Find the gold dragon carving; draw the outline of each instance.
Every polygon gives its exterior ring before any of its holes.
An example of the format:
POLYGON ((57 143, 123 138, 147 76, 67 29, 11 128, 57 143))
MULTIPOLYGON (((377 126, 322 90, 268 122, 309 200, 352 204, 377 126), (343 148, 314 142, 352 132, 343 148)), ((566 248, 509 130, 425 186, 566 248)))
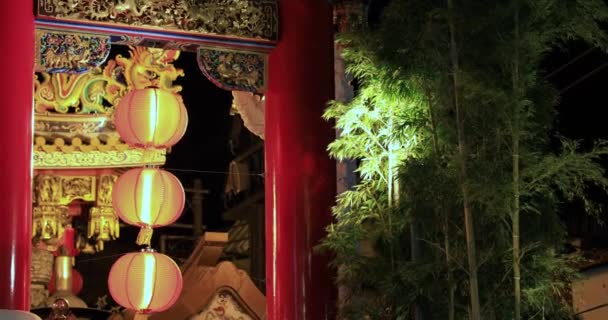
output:
POLYGON ((112 106, 118 103, 120 98, 130 90, 154 86, 176 93, 181 91, 182 87, 173 85, 173 81, 184 74, 183 70, 175 68, 172 63, 180 56, 180 51, 140 47, 130 47, 130 57, 117 55, 115 59, 109 61, 105 67, 94 68, 90 72, 82 74, 48 73, 42 72, 34 79, 35 87, 35 112, 40 113, 54 112, 61 113, 74 112, 80 114, 98 113, 103 114, 111 114, 113 108, 104 106, 108 104, 112 106))

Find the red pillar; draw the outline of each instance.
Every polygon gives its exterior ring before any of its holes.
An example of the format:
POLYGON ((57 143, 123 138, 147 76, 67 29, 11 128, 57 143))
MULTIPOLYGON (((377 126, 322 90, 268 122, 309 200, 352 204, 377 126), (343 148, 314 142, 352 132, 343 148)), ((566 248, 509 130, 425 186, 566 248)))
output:
POLYGON ((267 311, 269 320, 314 320, 333 319, 335 287, 327 258, 315 253, 314 248, 325 233, 325 228, 331 220, 330 209, 334 202, 335 190, 335 162, 328 157, 326 150, 328 144, 334 137, 332 125, 321 118, 325 105, 334 96, 333 42, 332 11, 326 0, 280 0, 280 39, 269 60, 269 82, 265 105, 266 203, 267 311))
POLYGON ((0 80, 0 137, 2 141, 0 153, 0 223, 0 309, 12 309, 29 310, 30 261, 31 257, 31 214, 32 132, 34 45, 34 31, 33 0, 0 0, 0 36, 2 44, 0 51, 0 68, 2 72, 0 80))

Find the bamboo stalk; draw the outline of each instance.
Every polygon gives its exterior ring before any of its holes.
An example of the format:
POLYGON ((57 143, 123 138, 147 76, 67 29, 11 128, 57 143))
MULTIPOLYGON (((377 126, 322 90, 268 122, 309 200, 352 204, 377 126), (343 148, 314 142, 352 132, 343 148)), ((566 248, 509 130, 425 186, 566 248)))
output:
POLYGON ((513 80, 514 102, 513 112, 512 135, 512 189, 513 194, 512 205, 512 236, 513 272, 514 294, 514 320, 521 320, 521 275, 520 252, 520 174, 520 130, 519 107, 520 96, 519 53, 519 42, 520 38, 519 21, 519 9, 518 0, 515 0, 515 8, 514 21, 515 25, 514 44, 513 80))
POLYGON ((446 252, 447 275, 448 289, 448 300, 449 298, 448 307, 448 320, 455 320, 455 290, 456 286, 453 279, 450 258, 451 260, 450 254, 451 246, 450 248, 449 229, 449 217, 446 210, 446 222, 444 234, 444 249, 446 252))
POLYGON ((459 62, 455 31, 453 0, 447 0, 448 10, 448 20, 450 36, 450 55, 452 66, 453 104, 456 115, 456 120, 458 145, 460 160, 460 181, 463 198, 463 205, 467 251, 469 277, 470 305, 470 320, 481 320, 480 302, 478 284, 475 236, 473 214, 470 203, 470 198, 467 185, 468 180, 467 169, 467 146, 464 132, 463 113, 462 107, 459 100, 460 85, 459 72, 459 62))
MULTIPOLYGON (((445 253, 447 274, 448 292, 448 320, 455 320, 455 286, 452 275, 452 269, 450 260, 451 258, 451 249, 449 235, 449 222, 450 216, 444 202, 438 207, 435 208, 438 217, 442 210, 445 212, 445 219, 443 228, 444 236, 444 249, 445 253)), ((431 124, 431 128, 433 147, 436 159, 439 157, 440 153, 439 141, 437 131, 437 127, 431 91, 429 88, 426 88, 426 94, 428 102, 428 106, 429 120, 431 124)))

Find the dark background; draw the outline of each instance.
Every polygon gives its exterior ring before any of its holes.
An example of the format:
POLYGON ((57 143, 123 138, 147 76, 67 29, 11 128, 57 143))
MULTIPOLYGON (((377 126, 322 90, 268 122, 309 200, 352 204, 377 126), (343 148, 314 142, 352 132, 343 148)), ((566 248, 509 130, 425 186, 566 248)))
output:
MULTIPOLYGON (((554 132, 568 138, 579 140, 581 144, 581 149, 587 149, 595 142, 608 139, 608 127, 606 123, 606 97, 608 78, 608 54, 600 49, 594 49, 584 44, 577 42, 571 42, 547 56, 544 65, 548 81, 561 91, 561 99, 556 109, 557 113, 554 132)), ((580 238, 583 250, 599 250, 604 251, 608 246, 608 229, 605 224, 608 220, 604 211, 599 218, 588 216, 584 211, 581 203, 563 205, 560 213, 565 224, 570 238, 580 238)), ((598 201, 604 204, 608 204, 608 198, 604 195, 599 195, 600 191, 591 189, 590 194, 598 201)), ((608 159, 604 159, 603 164, 608 169, 608 159)))

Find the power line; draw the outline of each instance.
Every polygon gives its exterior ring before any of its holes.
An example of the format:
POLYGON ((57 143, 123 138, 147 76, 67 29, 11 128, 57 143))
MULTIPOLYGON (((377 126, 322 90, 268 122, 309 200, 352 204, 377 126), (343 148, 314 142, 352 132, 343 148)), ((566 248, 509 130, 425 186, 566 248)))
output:
POLYGON ((574 315, 574 316, 578 316, 589 312, 597 310, 603 308, 608 307, 608 303, 604 303, 594 307, 581 311, 575 314, 574 315))
POLYGON ((231 172, 217 171, 201 170, 189 169, 167 168, 163 168, 164 170, 178 172, 196 173, 211 174, 235 175, 244 175, 255 176, 264 177, 264 173, 253 173, 231 172))
POLYGON ((573 87, 577 85, 593 75, 597 73, 608 66, 608 62, 605 62, 605 63, 597 67, 585 75, 581 77, 569 85, 565 87, 560 90, 560 94, 564 93, 573 87))
POLYGON ((545 80, 560 72, 569 66, 576 62, 590 53, 595 50, 595 47, 593 47, 580 54, 565 64, 545 76, 545 80))

